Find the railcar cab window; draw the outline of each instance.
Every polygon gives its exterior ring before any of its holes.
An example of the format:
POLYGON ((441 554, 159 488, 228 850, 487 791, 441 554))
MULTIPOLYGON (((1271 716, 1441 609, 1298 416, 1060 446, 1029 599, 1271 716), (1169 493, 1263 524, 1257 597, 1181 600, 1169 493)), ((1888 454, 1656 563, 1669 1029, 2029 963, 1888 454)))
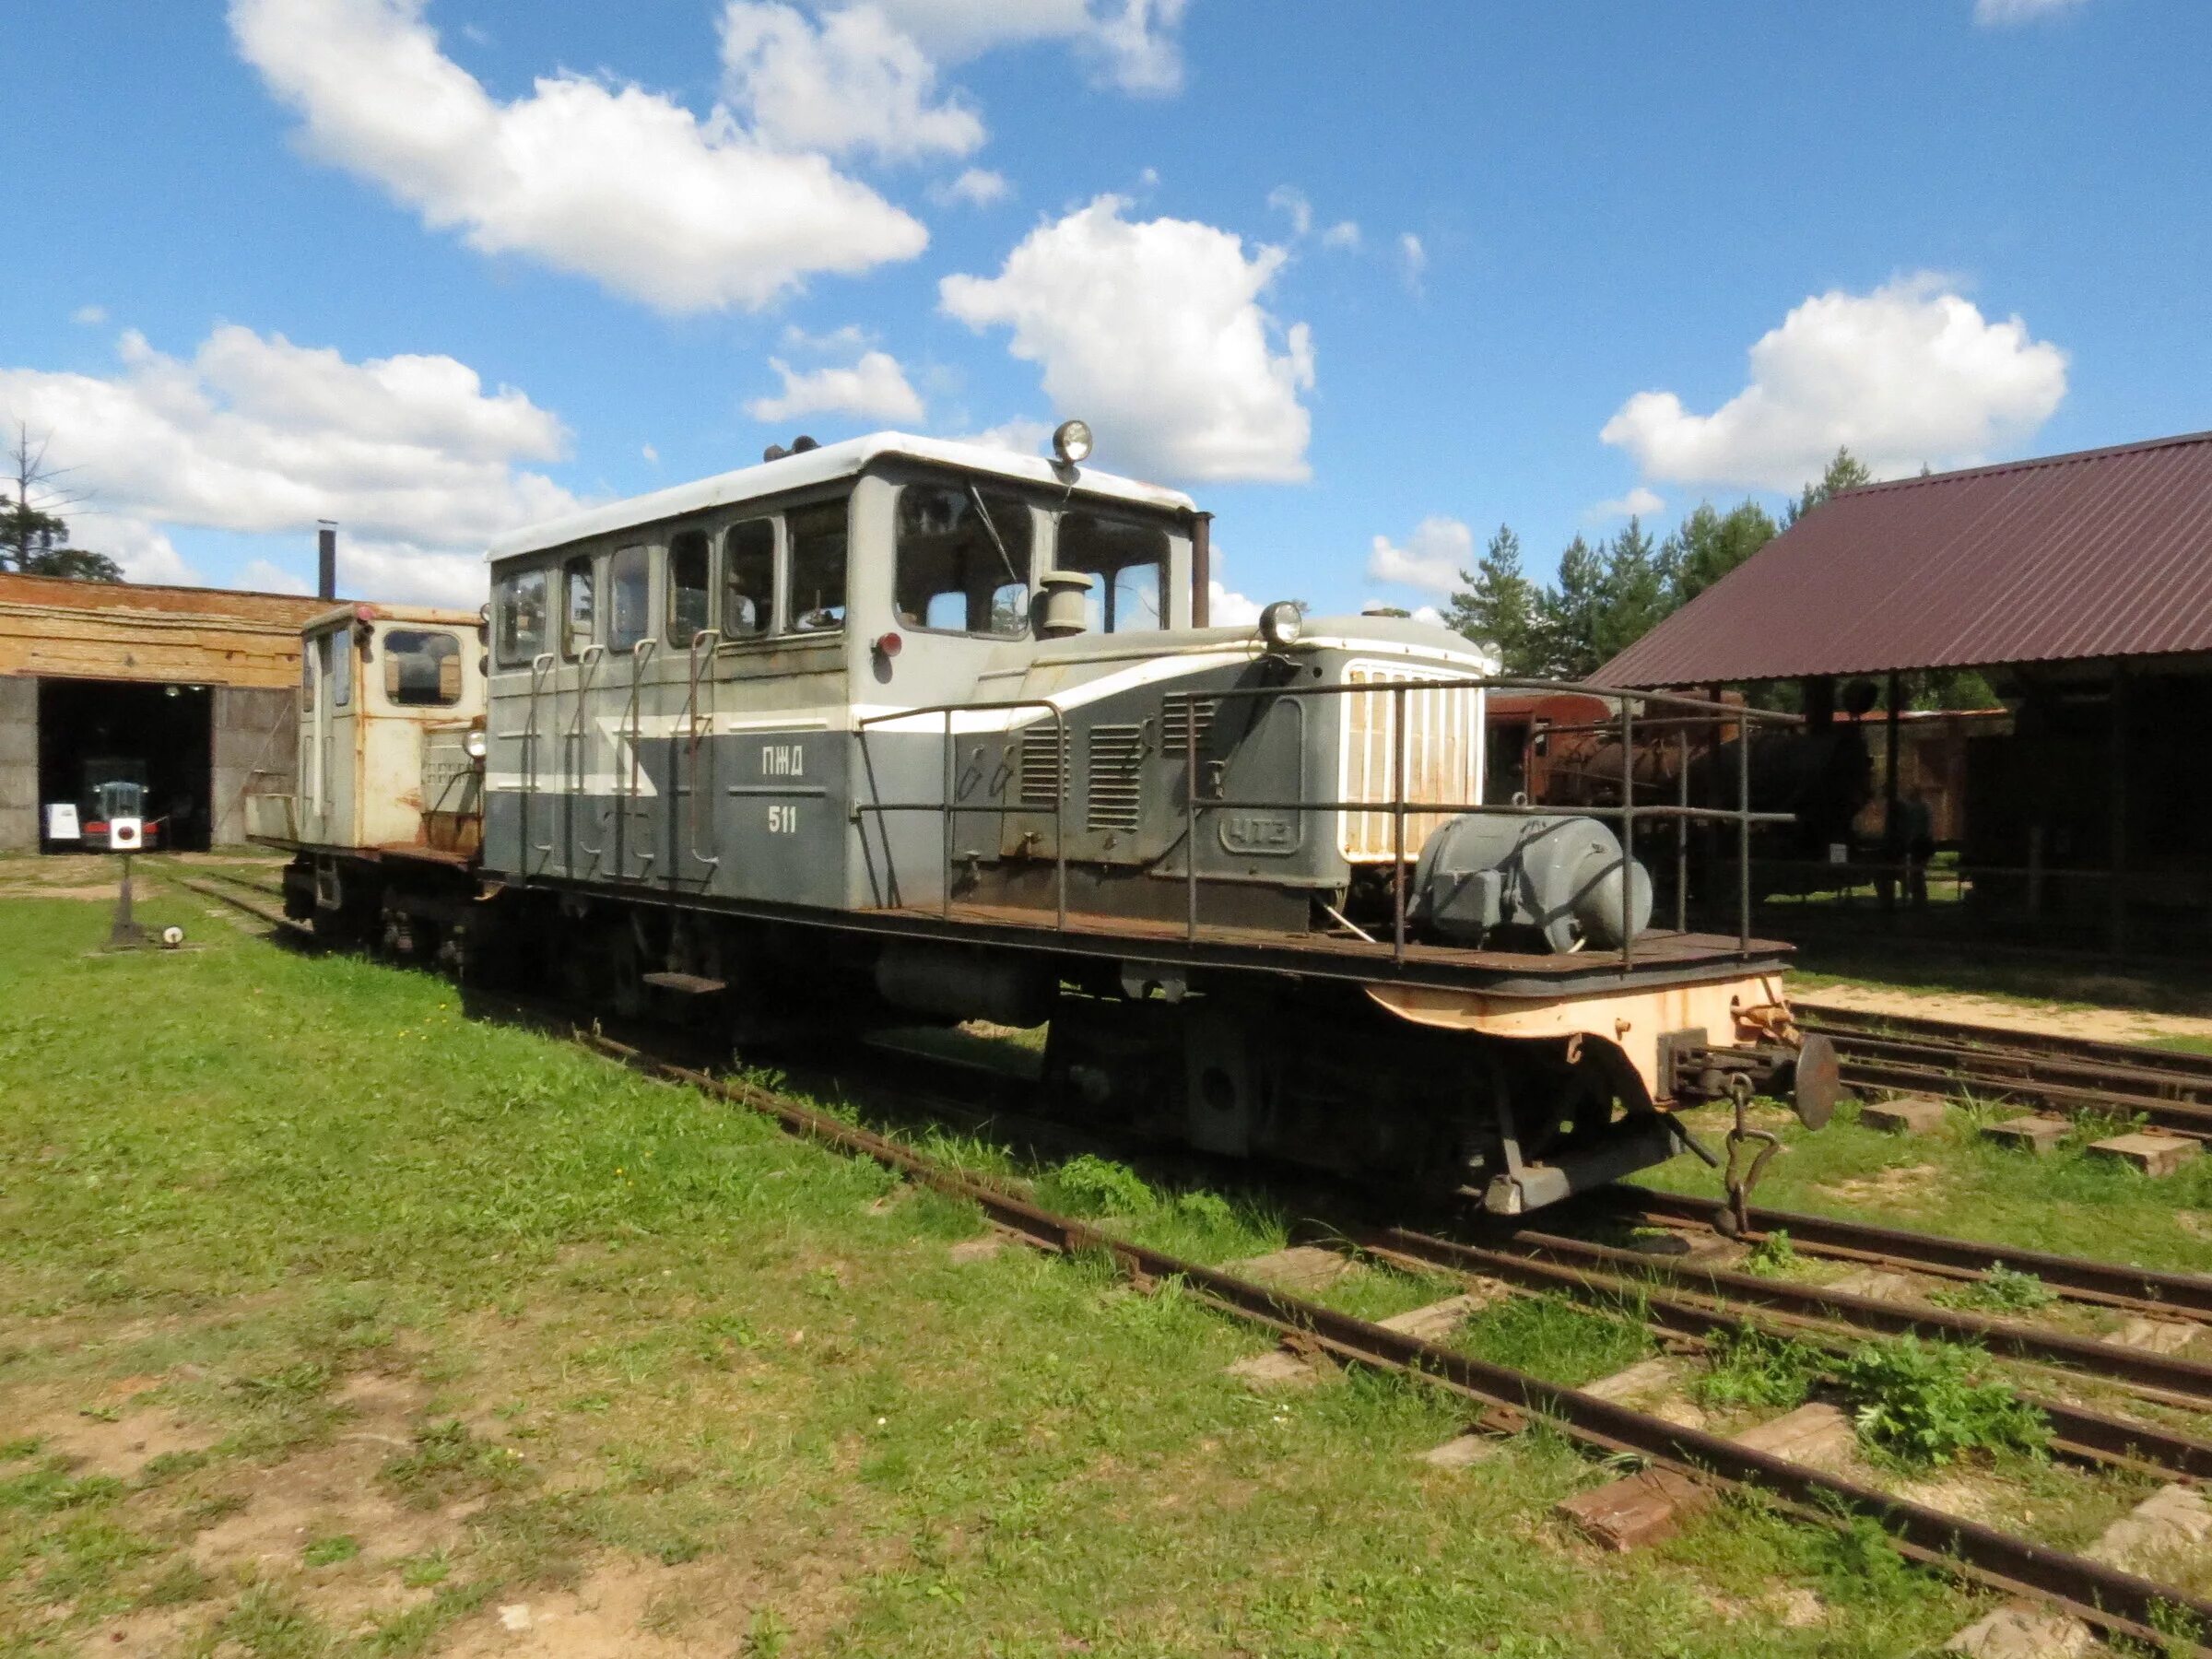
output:
POLYGON ((1057 569, 1091 574, 1098 582, 1087 600, 1088 624, 1094 632, 1112 633, 1158 630, 1165 627, 1162 606, 1169 556, 1169 537, 1165 528, 1081 512, 1069 512, 1059 519, 1054 561, 1057 569))
POLYGON ((595 621, 595 577, 593 559, 587 555, 571 559, 563 566, 563 604, 562 647, 564 655, 574 658, 594 642, 595 621))
POLYGON ((710 625, 711 594, 710 571, 710 544, 705 531, 685 531, 673 537, 668 546, 668 643, 688 650, 699 634, 707 630, 710 625))
POLYGON ((1005 638, 1024 636, 1029 630, 1032 529, 1030 510, 1018 497, 962 485, 907 485, 900 494, 897 524, 895 601, 901 626, 1005 638))
POLYGON ((346 707, 350 700, 353 658, 352 633, 350 628, 339 628, 323 636, 325 675, 332 688, 332 703, 334 707, 346 707))
POLYGON ((458 702, 462 689, 461 641, 457 636, 445 630, 390 630, 382 641, 385 700, 395 706, 449 707, 458 702))
POLYGON ((775 527, 772 520, 756 518, 732 525, 724 536, 724 589, 723 604, 723 633, 725 641, 766 636, 773 625, 775 581, 775 527))
POLYGON ((791 626, 794 632, 828 631, 844 627, 849 534, 846 500, 797 508, 786 514, 785 524, 789 544, 791 626))
POLYGON ((502 666, 526 666, 546 649, 547 571, 541 567, 512 573, 500 582, 496 610, 498 660, 502 666))
POLYGON ((650 597, 651 549, 641 545, 624 547, 614 553, 608 566, 609 606, 608 649, 618 652, 629 650, 652 632, 650 597))

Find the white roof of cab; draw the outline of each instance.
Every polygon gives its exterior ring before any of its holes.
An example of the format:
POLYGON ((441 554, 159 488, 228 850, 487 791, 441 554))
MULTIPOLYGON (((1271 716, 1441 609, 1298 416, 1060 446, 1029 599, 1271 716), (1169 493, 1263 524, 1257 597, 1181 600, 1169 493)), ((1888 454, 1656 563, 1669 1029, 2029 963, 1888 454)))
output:
MULTIPOLYGON (((582 539, 853 476, 882 457, 913 458, 1057 488, 1065 488, 1070 478, 1047 458, 999 447, 886 431, 849 440, 654 492, 599 505, 497 538, 487 555, 493 561, 562 546, 582 539)), ((1195 501, 1182 492, 1082 466, 1073 471, 1077 491, 1170 512, 1194 512, 1195 501)))

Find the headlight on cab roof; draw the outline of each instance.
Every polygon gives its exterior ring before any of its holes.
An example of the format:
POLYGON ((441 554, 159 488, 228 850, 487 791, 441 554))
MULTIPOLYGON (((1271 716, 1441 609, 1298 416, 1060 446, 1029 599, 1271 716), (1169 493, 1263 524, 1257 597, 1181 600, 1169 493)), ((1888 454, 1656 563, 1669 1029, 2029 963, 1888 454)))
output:
POLYGON ((1298 603, 1290 601, 1278 601, 1267 605, 1261 612, 1258 625, 1261 635, 1271 650, 1286 650, 1296 642, 1302 629, 1302 614, 1298 603))

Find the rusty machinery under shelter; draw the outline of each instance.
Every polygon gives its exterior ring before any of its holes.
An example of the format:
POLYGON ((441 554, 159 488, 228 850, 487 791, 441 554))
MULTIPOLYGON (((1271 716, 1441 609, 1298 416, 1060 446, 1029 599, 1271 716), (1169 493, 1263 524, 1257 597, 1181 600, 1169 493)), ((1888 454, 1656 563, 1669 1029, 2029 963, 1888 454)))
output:
POLYGON ((0 573, 0 851, 81 851, 85 841, 52 839, 45 807, 61 801, 86 809, 88 787, 110 774, 142 785, 145 817, 159 826, 152 844, 189 851, 244 841, 242 799, 249 788, 288 787, 294 763, 300 627, 330 602, 312 597, 58 579, 0 573))
POLYGON ((1752 760, 1763 802, 1797 811, 1798 833, 1766 848, 1759 885, 1766 897, 1821 895, 1825 903, 1792 906, 1792 932, 1837 925, 2142 956, 2203 959, 2212 942, 2212 776, 2200 753, 2212 722, 2212 432, 1869 485, 1828 501, 1598 671, 1599 683, 1633 688, 1794 688, 1804 728, 1752 760), (1912 684, 1934 671, 1976 670, 2002 705, 1961 712, 1909 710, 1912 684), (1923 870, 1934 851, 1934 902, 1900 902, 1923 870))

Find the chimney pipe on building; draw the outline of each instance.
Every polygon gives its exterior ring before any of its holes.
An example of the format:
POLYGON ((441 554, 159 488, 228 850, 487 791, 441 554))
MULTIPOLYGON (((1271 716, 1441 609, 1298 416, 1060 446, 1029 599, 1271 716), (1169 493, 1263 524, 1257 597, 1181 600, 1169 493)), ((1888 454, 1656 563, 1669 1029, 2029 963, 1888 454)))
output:
POLYGON ((336 581, 336 530, 335 521, 318 521, 318 562, 317 596, 324 600, 335 600, 336 581))

